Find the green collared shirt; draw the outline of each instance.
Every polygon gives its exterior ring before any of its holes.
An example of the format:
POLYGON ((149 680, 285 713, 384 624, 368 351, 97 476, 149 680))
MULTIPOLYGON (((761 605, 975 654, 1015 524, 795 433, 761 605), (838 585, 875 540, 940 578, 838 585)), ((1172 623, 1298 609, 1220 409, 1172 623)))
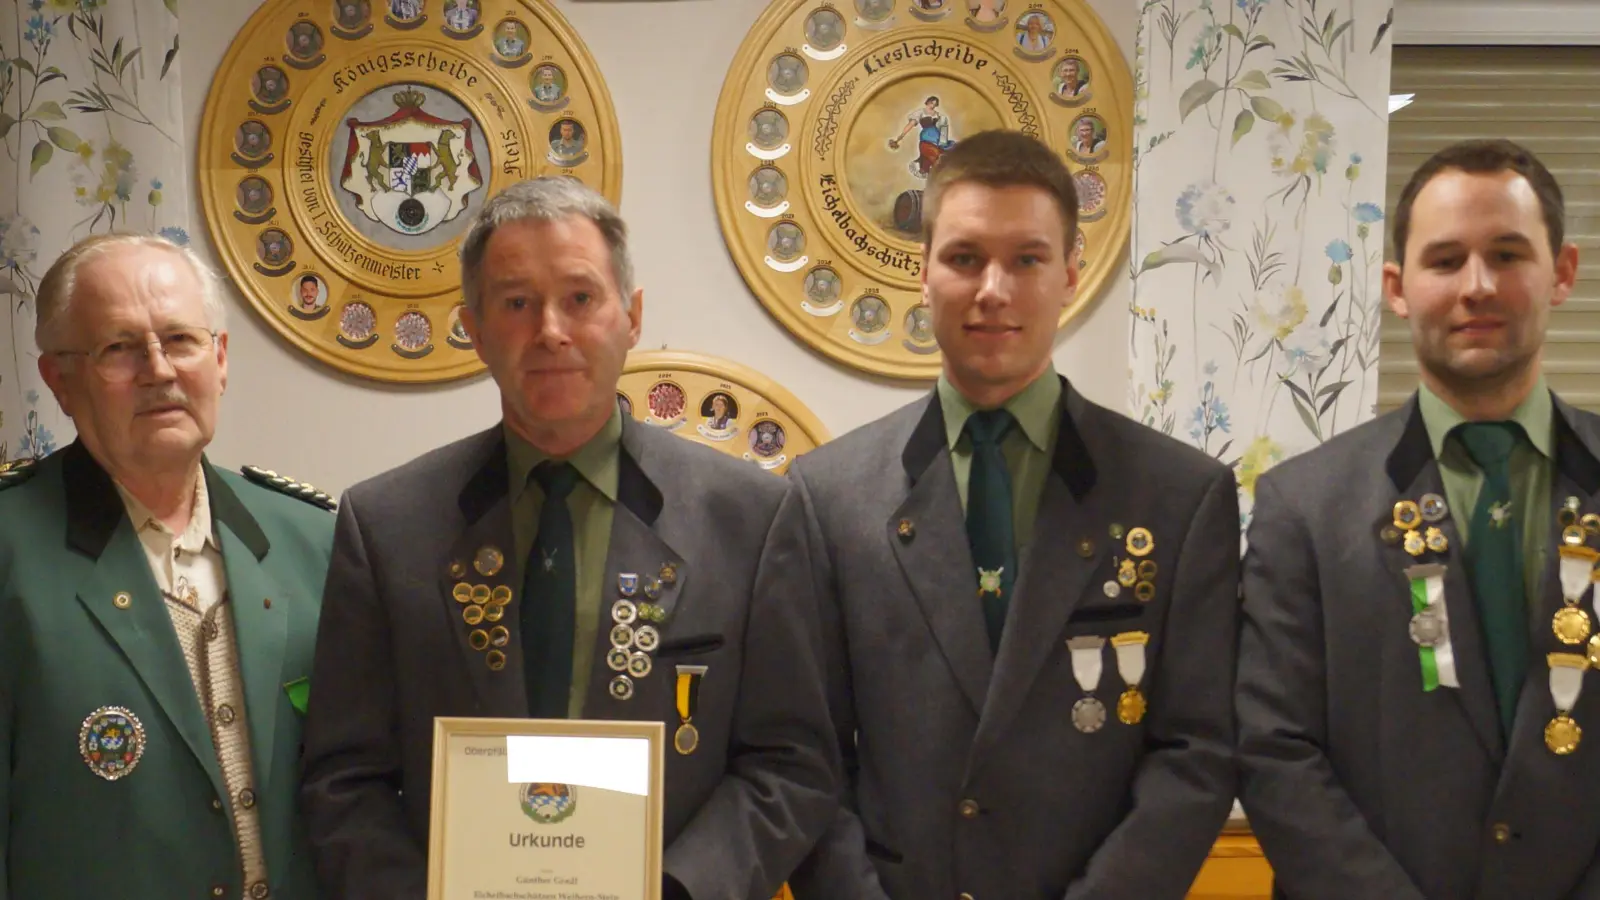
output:
MULTIPOLYGON (((1051 465, 1060 421, 1059 404, 1062 391, 1061 382, 1053 366, 1048 366, 1042 374, 1002 406, 1013 415, 1019 426, 1010 430, 1001 445, 1011 483, 1015 543, 1021 560, 1023 550, 1031 544, 1033 528, 1041 497, 1051 465)), ((946 433, 963 513, 966 509, 972 460, 971 442, 964 432, 966 421, 977 409, 941 374, 936 388, 944 417, 946 433)))
MULTIPOLYGON (((620 411, 615 411, 599 432, 567 459, 581 476, 567 500, 574 524, 576 567, 576 609, 572 679, 568 713, 571 718, 581 718, 588 687, 605 591, 605 570, 614 511, 618 494, 620 441, 622 430, 620 411)), ((507 427, 502 427, 506 438, 516 570, 514 577, 519 593, 524 579, 523 565, 535 542, 544 495, 541 487, 530 477, 534 467, 550 458, 507 427)))
MULTIPOLYGON (((1523 524, 1524 581, 1530 610, 1540 606, 1541 578, 1549 550, 1546 543, 1550 532, 1546 512, 1550 497, 1554 441, 1554 405, 1543 377, 1509 418, 1521 426, 1526 438, 1517 440, 1509 460, 1512 488, 1513 520, 1523 524)), ((1419 388, 1419 407, 1440 469, 1449 506, 1461 541, 1470 541, 1469 526, 1484 477, 1452 430, 1468 420, 1424 385, 1419 388)))

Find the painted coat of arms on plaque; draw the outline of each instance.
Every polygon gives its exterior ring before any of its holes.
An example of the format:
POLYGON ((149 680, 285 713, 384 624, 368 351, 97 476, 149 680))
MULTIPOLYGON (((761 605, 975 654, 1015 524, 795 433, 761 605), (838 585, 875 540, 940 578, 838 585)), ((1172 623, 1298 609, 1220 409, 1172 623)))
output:
POLYGON ((835 360, 875 374, 912 379, 934 378, 941 364, 929 321, 920 303, 922 211, 925 182, 939 159, 966 135, 1002 127, 1035 136, 1062 155, 1081 193, 1080 288, 1062 323, 1086 307, 1115 270, 1127 241, 1131 208, 1133 79, 1119 47, 1084 0, 839 0, 778 0, 753 26, 730 68, 718 105, 713 140, 713 184, 720 224, 731 255, 748 285, 768 311, 803 342, 835 360))
POLYGON ((294 346, 345 372, 389 382, 434 382, 474 375, 483 369, 459 321, 461 303, 457 245, 476 211, 494 192, 518 180, 552 173, 576 178, 618 202, 621 182, 619 129, 609 95, 588 51, 559 12, 542 0, 509 0, 489 10, 481 0, 283 0, 262 6, 239 33, 217 72, 202 123, 199 176, 208 228, 229 273, 262 317, 294 346))

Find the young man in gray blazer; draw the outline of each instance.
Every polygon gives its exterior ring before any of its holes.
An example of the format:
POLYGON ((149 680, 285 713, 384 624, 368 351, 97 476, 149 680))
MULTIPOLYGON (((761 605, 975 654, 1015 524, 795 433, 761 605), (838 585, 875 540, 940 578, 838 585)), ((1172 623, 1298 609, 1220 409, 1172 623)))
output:
POLYGON ((1387 900, 1581 900, 1600 896, 1600 694, 1582 689, 1600 640, 1591 643, 1594 565, 1600 529, 1600 417, 1567 406, 1545 383, 1540 367, 1550 309, 1566 300, 1576 281, 1577 249, 1564 240, 1562 191, 1534 154, 1506 140, 1448 146, 1416 171, 1400 196, 1394 219, 1394 261, 1383 269, 1387 303, 1410 327, 1422 385, 1408 404, 1275 468, 1259 481, 1244 578, 1245 601, 1237 694, 1244 807, 1276 873, 1277 896, 1305 900, 1381 897, 1387 900))
POLYGON ((624 224, 606 199, 568 178, 551 176, 513 185, 487 203, 462 241, 463 323, 501 391, 504 422, 349 490, 339 517, 312 682, 303 791, 324 891, 345 900, 421 900, 425 891, 435 716, 659 720, 666 724, 664 889, 665 900, 769 900, 835 815, 835 758, 814 644, 815 619, 804 606, 777 604, 752 591, 762 544, 783 493, 783 482, 754 467, 620 414, 615 391, 628 349, 639 339, 644 292, 634 288, 624 224))
POLYGON ((783 575, 765 586, 782 604, 820 608, 835 737, 847 763, 846 804, 836 824, 791 882, 800 900, 971 898, 997 900, 1183 897, 1227 815, 1233 794, 1231 694, 1237 608, 1238 508, 1234 476, 1218 461, 1086 400, 1052 369, 1051 350, 1061 313, 1074 296, 1078 274, 1073 244, 1078 206, 1069 172, 1051 149, 1017 132, 987 132, 968 137, 943 156, 927 184, 922 284, 945 365, 937 388, 925 398, 798 459, 768 547, 764 570, 783 575))

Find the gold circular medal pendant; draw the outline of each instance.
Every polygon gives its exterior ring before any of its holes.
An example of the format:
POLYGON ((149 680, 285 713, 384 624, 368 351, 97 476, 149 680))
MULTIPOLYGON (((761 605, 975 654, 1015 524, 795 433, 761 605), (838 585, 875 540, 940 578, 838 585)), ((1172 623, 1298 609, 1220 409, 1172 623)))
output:
POLYGON ((572 177, 618 202, 621 184, 620 132, 609 93, 586 46, 559 11, 545 0, 434 3, 417 0, 277 0, 262 5, 235 37, 215 75, 200 125, 198 172, 202 205, 212 240, 232 280, 264 320, 294 347, 341 371, 392 384, 438 382, 475 375, 483 370, 463 323, 458 248, 463 235, 488 198, 513 183, 545 174, 572 177))
POLYGON ((1117 711, 1119 720, 1124 724, 1133 725, 1142 721, 1147 709, 1147 701, 1137 687, 1130 687, 1121 694, 1118 700, 1117 711))
POLYGON ((1589 639, 1592 629, 1591 620, 1587 612, 1576 606, 1566 606, 1556 612, 1552 621, 1553 632, 1562 643, 1569 645, 1581 644, 1589 639))
POLYGON ((1600 635, 1596 635, 1591 637, 1588 643, 1587 654, 1592 668, 1600 669, 1600 635))
POLYGON ((978 131, 1008 129, 1035 136, 1058 154, 1072 174, 1079 200, 1079 229, 1066 240, 1080 270, 1080 288, 1059 319, 1062 326, 1088 306, 1116 273, 1130 233, 1134 97, 1131 73, 1113 36, 1087 3, 1052 0, 1011 4, 987 1, 897 4, 891 0, 775 0, 752 26, 727 73, 712 128, 713 189, 721 230, 735 264, 756 297, 783 326, 811 348, 857 370, 902 379, 934 379, 941 365, 929 311, 921 299, 924 199, 928 178, 941 156, 978 131))
POLYGON ((683 722, 674 734, 673 742, 675 750, 682 755, 690 755, 697 749, 699 741, 699 734, 697 728, 689 722, 683 722))
POLYGON ((1577 749, 1581 740, 1582 729, 1575 721, 1565 714, 1559 714, 1548 723, 1544 731, 1545 741, 1549 749, 1557 755, 1569 755, 1577 749))
MULTIPOLYGON (((767 377, 741 364, 705 354, 673 351, 646 351, 630 353, 618 386, 618 403, 624 414, 782 476, 794 459, 825 442, 830 436, 820 421, 797 397, 767 377)), ((646 596, 659 596, 662 584, 675 585, 683 576, 676 565, 663 565, 658 578, 646 582, 646 596)), ((909 537, 910 524, 902 523, 902 537, 909 537)))

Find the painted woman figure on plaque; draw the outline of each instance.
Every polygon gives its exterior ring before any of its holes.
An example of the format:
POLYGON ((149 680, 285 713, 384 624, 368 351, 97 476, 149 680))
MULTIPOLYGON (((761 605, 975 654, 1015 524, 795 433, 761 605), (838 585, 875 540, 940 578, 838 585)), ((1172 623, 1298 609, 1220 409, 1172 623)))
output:
POLYGON ((925 179, 942 154, 955 146, 949 116, 940 110, 940 100, 938 96, 928 96, 923 106, 912 111, 907 116, 905 127, 898 135, 887 142, 890 150, 898 150, 902 139, 913 130, 918 130, 918 155, 908 166, 908 170, 918 179, 925 179))
POLYGON ((697 429, 701 435, 713 440, 727 440, 737 432, 738 405, 731 395, 722 391, 712 393, 702 401, 700 411, 705 420, 697 429))

